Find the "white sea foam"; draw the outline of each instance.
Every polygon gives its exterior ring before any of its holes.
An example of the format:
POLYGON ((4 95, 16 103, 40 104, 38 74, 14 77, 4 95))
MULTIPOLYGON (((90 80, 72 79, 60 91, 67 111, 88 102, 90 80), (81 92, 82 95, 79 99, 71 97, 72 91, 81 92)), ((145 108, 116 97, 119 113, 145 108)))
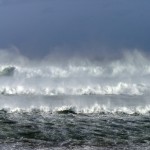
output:
POLYGON ((57 63, 45 60, 41 61, 32 61, 27 59, 19 55, 16 59, 15 55, 0 51, 1 56, 0 65, 0 74, 2 74, 0 77, 0 93, 3 94, 13 95, 18 94, 23 94, 46 95, 81 95, 88 94, 86 95, 94 94, 101 95, 110 94, 121 95, 119 94, 134 95, 141 95, 150 93, 150 62, 148 58, 136 51, 132 53, 127 53, 122 57, 118 59, 114 60, 105 61, 99 60, 75 59, 67 61, 64 63, 57 63), (14 70, 10 70, 10 68, 15 68, 14 70))
POLYGON ((17 86, 0 86, 0 93, 6 95, 18 95, 22 94, 35 95, 108 95, 122 95, 120 94, 129 95, 139 95, 148 94, 149 91, 150 93, 150 88, 145 85, 141 84, 142 85, 122 83, 121 82, 116 85, 108 85, 100 86, 102 85, 86 86, 70 86, 62 87, 64 86, 52 87, 35 87, 37 86, 31 87, 19 85, 17 86))
POLYGON ((86 107, 70 106, 65 105, 60 107, 53 107, 55 108, 45 106, 41 106, 38 108, 37 108, 33 106, 28 107, 30 108, 24 109, 17 107, 16 108, 6 107, 2 108, 10 112, 31 112, 35 110, 46 113, 54 113, 52 114, 59 113, 69 113, 86 114, 115 114, 122 114, 135 115, 133 114, 145 115, 150 113, 150 105, 146 106, 142 107, 144 106, 128 107, 124 106, 120 107, 113 107, 105 105, 94 104, 94 105, 90 107, 86 107))

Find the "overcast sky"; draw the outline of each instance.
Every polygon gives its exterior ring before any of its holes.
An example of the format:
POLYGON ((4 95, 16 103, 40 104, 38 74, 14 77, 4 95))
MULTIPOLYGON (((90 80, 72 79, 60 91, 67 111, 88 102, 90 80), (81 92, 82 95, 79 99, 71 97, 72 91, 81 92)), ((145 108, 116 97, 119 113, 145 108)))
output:
POLYGON ((146 52, 150 51, 150 0, 0 0, 0 48, 4 48, 17 47, 23 55, 34 57, 44 57, 50 53, 54 53, 56 52, 63 55, 91 55, 99 56, 109 52, 110 55, 115 55, 126 49, 132 50, 136 48, 146 52))

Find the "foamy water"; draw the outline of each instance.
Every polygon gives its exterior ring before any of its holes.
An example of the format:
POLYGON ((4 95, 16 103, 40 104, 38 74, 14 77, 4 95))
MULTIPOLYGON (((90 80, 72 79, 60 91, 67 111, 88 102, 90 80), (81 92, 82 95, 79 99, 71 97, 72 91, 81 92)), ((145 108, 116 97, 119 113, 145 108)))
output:
POLYGON ((12 149, 83 149, 123 149, 121 148, 132 149, 149 148, 150 140, 149 128, 150 110, 150 77, 150 59, 137 51, 131 53, 126 53, 120 59, 104 60, 98 60, 74 58, 62 62, 56 59, 30 60, 20 55, 12 54, 10 52, 0 51, 0 129, 0 149, 12 149))

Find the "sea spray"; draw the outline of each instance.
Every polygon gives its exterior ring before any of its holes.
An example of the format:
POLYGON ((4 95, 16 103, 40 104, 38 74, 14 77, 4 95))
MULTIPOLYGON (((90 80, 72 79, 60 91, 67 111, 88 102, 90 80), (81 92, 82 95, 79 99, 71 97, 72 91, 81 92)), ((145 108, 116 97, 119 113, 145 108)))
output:
POLYGON ((149 149, 150 142, 149 138, 150 116, 150 103, 149 99, 150 95, 150 62, 147 56, 136 51, 132 53, 127 53, 118 59, 104 60, 77 58, 66 60, 62 63, 61 62, 57 63, 57 59, 47 60, 30 60, 18 54, 15 55, 9 52, 0 51, 0 105, 0 144, 0 149, 13 149, 17 150, 24 149, 31 150, 44 149, 42 150, 53 149, 125 149, 140 149, 144 147, 149 149))

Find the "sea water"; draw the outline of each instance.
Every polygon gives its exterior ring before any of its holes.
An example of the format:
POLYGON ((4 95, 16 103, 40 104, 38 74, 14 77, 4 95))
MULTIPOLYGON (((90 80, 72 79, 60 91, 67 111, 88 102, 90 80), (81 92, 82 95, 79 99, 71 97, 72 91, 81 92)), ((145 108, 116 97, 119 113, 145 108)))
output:
POLYGON ((148 58, 136 51, 133 53, 127 53, 122 58, 109 60, 93 60, 77 58, 74 58, 64 62, 54 61, 54 59, 38 60, 30 60, 19 55, 17 58, 15 55, 4 52, 1 52, 0 67, 0 150, 30 150, 69 149, 127 149, 150 149, 150 78, 150 62, 148 58))

